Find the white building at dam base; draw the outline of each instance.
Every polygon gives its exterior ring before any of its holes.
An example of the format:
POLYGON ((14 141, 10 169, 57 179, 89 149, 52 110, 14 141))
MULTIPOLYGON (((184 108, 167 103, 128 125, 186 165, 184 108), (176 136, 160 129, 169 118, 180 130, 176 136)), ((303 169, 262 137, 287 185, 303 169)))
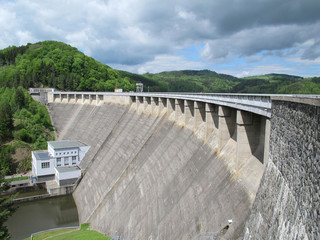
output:
POLYGON ((31 178, 33 182, 42 182, 51 180, 55 180, 59 186, 69 185, 75 183, 77 179, 81 176, 81 169, 78 167, 81 161, 90 148, 90 147, 78 141, 68 140, 62 140, 60 141, 48 141, 48 149, 44 150, 32 151, 32 178, 31 178))

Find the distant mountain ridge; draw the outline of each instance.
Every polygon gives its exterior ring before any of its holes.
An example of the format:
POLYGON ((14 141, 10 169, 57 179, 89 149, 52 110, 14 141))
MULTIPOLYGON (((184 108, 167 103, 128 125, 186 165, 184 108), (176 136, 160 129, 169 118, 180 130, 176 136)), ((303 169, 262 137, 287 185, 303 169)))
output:
POLYGON ((284 74, 271 73, 271 74, 260 75, 256 76, 252 76, 243 78, 244 81, 239 84, 233 88, 233 92, 242 93, 258 93, 281 94, 320 94, 320 77, 306 78, 299 76, 284 74))
POLYGON ((154 80, 160 83, 165 87, 167 91, 172 92, 228 92, 234 86, 241 81, 241 80, 233 76, 225 74, 220 74, 213 71, 207 70, 184 70, 180 71, 169 71, 154 74, 148 73, 142 75, 146 77, 154 80))
POLYGON ((268 73, 270 74, 259 75, 255 75, 242 78, 245 79, 250 79, 254 78, 265 79, 278 77, 282 77, 292 79, 303 79, 303 77, 294 75, 284 74, 272 73, 268 73))
POLYGON ((0 51, 0 87, 12 87, 23 86, 24 88, 35 87, 53 87, 61 90, 84 91, 112 91, 116 88, 121 88, 125 91, 133 91, 137 82, 144 83, 144 91, 157 92, 219 92, 224 93, 228 92, 235 93, 287 93, 320 94, 320 77, 308 78, 304 78, 297 76, 273 73, 264 75, 239 78, 230 75, 217 73, 210 70, 193 70, 171 71, 162 72, 154 74, 148 73, 142 75, 114 69, 93 59, 70 45, 61 42, 53 41, 44 41, 19 47, 11 46, 0 51))
POLYGON ((290 78, 303 79, 303 77, 299 76, 292 75, 284 74, 270 73, 272 74, 267 74, 265 75, 275 76, 286 77, 290 78))

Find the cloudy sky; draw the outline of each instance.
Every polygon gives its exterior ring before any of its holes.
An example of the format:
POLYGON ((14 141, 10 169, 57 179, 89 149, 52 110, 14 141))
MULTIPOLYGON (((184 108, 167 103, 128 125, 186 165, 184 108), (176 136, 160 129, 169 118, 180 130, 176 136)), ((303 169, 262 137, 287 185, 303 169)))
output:
POLYGON ((133 0, 0 0, 0 49, 14 45, 18 46, 45 40, 55 40, 65 42, 77 48, 93 58, 114 68, 139 73, 189 69, 207 69, 240 77, 270 73, 281 73, 304 76, 320 76, 320 0, 133 0))

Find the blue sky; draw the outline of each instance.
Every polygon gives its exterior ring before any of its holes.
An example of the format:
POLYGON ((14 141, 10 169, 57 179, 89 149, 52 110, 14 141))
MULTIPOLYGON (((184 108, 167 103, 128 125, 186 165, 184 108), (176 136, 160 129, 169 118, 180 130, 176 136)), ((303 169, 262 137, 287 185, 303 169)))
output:
POLYGON ((95 0, 91 1, 77 0, 58 0, 54 1, 32 0, 0 0, 0 49, 13 45, 17 46, 45 40, 53 40, 65 42, 79 49, 93 58, 114 68, 138 73, 167 71, 189 69, 208 69, 221 73, 229 74, 240 77, 271 73, 282 73, 307 77, 312 76, 320 76, 320 0, 173 0, 95 0))

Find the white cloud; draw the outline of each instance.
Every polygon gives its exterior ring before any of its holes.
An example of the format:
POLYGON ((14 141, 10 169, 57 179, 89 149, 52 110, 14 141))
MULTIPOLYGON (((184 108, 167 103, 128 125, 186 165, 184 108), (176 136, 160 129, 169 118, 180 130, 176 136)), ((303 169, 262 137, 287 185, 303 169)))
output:
POLYGON ((1 8, 0 6, 0 30, 1 34, 0 39, 0 49, 7 47, 10 45, 18 44, 16 42, 15 34, 12 34, 12 29, 17 29, 18 27, 16 23, 16 13, 5 8, 1 8))
POLYGON ((205 64, 201 62, 193 61, 189 60, 183 56, 163 55, 158 55, 151 61, 141 64, 129 66, 116 64, 117 65, 110 64, 110 66, 120 70, 130 71, 131 72, 135 72, 141 74, 149 72, 150 73, 156 73, 166 71, 181 70, 194 69, 194 70, 207 68, 205 64))
POLYGON ((18 30, 16 33, 17 38, 18 36, 19 41, 19 45, 26 45, 28 43, 34 42, 36 39, 32 37, 32 34, 28 31, 24 31, 18 30))
POLYGON ((310 46, 314 49, 314 44, 309 44, 315 42, 314 38, 317 38, 317 41, 320 41, 320 37, 315 36, 312 32, 316 29, 320 30, 320 21, 319 23, 311 24, 307 26, 303 25, 299 26, 295 25, 283 25, 259 27, 241 30, 234 34, 225 36, 225 37, 208 41, 202 53, 202 56, 212 61, 238 56, 250 56, 261 53, 263 50, 265 55, 275 55, 273 54, 281 55, 299 51, 302 56, 310 46))
POLYGON ((241 77, 261 75, 271 73, 278 73, 308 77, 316 76, 320 76, 320 58, 315 61, 307 60, 303 60, 296 58, 284 58, 268 56, 257 62, 251 62, 249 57, 249 61, 244 60, 240 63, 236 64, 233 63, 229 65, 227 64, 217 64, 215 70, 218 72, 232 75, 237 77, 241 77))
POLYGON ((225 0, 205 1, 193 0, 185 1, 181 0, 173 1, 166 0, 158 1, 136 0, 96 0, 92 1, 76 0, 65 1, 61 0, 52 1, 34 0, 17 0, 12 2, 0 1, 0 48, 4 48, 10 45, 18 45, 36 41, 51 40, 62 41, 81 49, 87 54, 104 63, 108 63, 113 66, 120 65, 127 69, 155 72, 154 69, 163 70, 209 67, 213 70, 221 64, 229 65, 236 58, 251 59, 258 63, 271 56, 287 58, 308 59, 315 62, 320 55, 320 16, 317 11, 320 7, 320 1, 306 0, 297 5, 290 0, 282 0, 280 5, 278 0, 261 1, 251 0, 225 0), (191 61, 175 54, 181 50, 196 45, 205 46, 197 61, 191 61))
POLYGON ((253 76, 258 75, 262 75, 268 73, 289 73, 293 70, 289 67, 287 67, 280 64, 272 63, 267 63, 256 66, 252 66, 244 67, 245 71, 240 72, 234 72, 233 75, 238 77, 253 76))

